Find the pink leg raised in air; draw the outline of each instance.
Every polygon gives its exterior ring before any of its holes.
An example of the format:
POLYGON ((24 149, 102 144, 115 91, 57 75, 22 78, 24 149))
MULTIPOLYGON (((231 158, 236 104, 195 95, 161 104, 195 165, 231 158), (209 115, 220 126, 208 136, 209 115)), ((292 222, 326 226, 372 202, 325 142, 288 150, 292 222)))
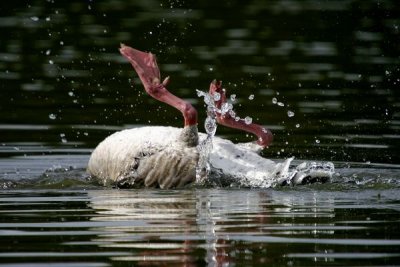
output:
MULTIPOLYGON (((216 117, 217 122, 222 125, 232 128, 243 130, 254 134, 258 137, 257 144, 263 147, 266 147, 272 142, 273 136, 271 132, 263 127, 257 124, 252 123, 246 124, 244 120, 240 119, 241 120, 236 120, 228 113, 222 114, 217 112, 216 117)), ((209 93, 213 96, 216 92, 220 94, 220 99, 217 101, 215 101, 215 104, 218 109, 221 109, 222 105, 226 102, 226 91, 222 87, 222 81, 213 81, 210 85, 209 93)))
POLYGON ((126 58, 127 58, 134 68, 138 75, 147 93, 154 98, 170 105, 182 112, 185 126, 197 125, 197 111, 191 104, 170 93, 166 88, 166 87, 169 82, 169 76, 161 83, 160 72, 155 57, 152 53, 148 53, 137 50, 125 45, 121 44, 120 53, 126 58))

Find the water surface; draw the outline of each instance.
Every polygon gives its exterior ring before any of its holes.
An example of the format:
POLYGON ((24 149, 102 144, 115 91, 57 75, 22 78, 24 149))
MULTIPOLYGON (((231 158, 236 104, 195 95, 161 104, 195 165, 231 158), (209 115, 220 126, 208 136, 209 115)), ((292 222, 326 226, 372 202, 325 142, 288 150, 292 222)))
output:
MULTIPOLYGON (((400 110, 399 85, 400 80, 399 7, 396 0, 290 1, 131 1, 114 0, 106 1, 2 1, 0 5, 0 150, 0 222, 0 266, 91 266, 174 265, 335 266, 395 266, 399 261, 400 110), (183 190, 137 190, 127 191, 100 187, 88 179, 85 169, 91 150, 105 137, 118 130, 146 125, 169 125, 181 127, 183 121, 179 113, 145 95, 136 75, 117 50, 121 42, 157 54, 162 76, 171 75, 170 91, 191 102, 198 109, 201 123, 205 117, 205 108, 195 89, 206 91, 212 79, 221 79, 230 94, 236 94, 235 110, 242 117, 248 116, 274 132, 274 144, 263 152, 263 156, 278 160, 293 156, 300 160, 334 161, 337 173, 329 184, 268 189, 222 188, 190 188, 183 190)), ((220 126, 216 134, 237 142, 251 141, 254 137, 220 126)))
POLYGON ((400 243, 398 214, 399 210, 398 190, 369 190, 333 191, 328 188, 303 188, 299 190, 223 190, 219 189, 169 190, 164 191, 156 190, 125 191, 119 190, 24 190, 2 191, 0 199, 1 211, 0 223, 2 240, 0 256, 2 265, 11 266, 25 262, 31 264, 53 264, 58 266, 117 266, 148 265, 198 266, 246 265, 303 266, 315 265, 322 266, 368 266, 389 266, 398 264, 400 256, 400 243))

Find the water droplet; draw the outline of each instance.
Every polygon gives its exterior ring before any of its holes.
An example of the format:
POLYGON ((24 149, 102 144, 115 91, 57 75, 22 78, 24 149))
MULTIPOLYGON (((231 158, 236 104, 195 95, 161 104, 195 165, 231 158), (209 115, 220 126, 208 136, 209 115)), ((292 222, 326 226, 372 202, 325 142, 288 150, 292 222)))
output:
POLYGON ((296 114, 294 112, 289 110, 288 112, 287 110, 287 113, 288 117, 292 117, 296 114))
POLYGON ((197 96, 200 97, 205 95, 205 93, 203 91, 196 89, 197 96))
POLYGON ((221 114, 223 115, 230 111, 233 107, 234 106, 230 103, 225 102, 225 103, 222 104, 221 109, 221 114))
POLYGON ((74 92, 70 91, 69 93, 68 91, 68 95, 72 97, 73 95, 74 97, 74 92))
POLYGON ((62 143, 67 143, 67 140, 64 133, 62 133, 60 134, 61 140, 62 143))
POLYGON ((273 97, 275 98, 272 98, 272 102, 273 104, 277 104, 277 98, 273 97))
POLYGON ((207 117, 205 121, 205 125, 204 123, 205 129, 208 135, 214 136, 217 128, 216 125, 216 124, 215 120, 210 117, 207 117))
POLYGON ((51 113, 50 115, 49 113, 49 119, 54 120, 57 118, 56 114, 51 113))
POLYGON ((252 123, 252 118, 248 116, 247 115, 244 119, 245 124, 249 125, 250 124, 252 123))
POLYGON ((209 71, 213 71, 213 67, 209 67, 209 71))
POLYGON ((51 51, 49 48, 48 50, 46 50, 45 54, 48 55, 50 55, 51 51))
POLYGON ((254 94, 250 94, 252 95, 249 95, 248 99, 251 100, 255 99, 254 98, 254 94))
POLYGON ((230 94, 230 98, 232 102, 236 101, 236 94, 232 94, 231 96, 230 94))
POLYGON ((284 103, 280 102, 278 102, 277 105, 283 107, 284 105, 284 103))
POLYGON ((300 127, 300 124, 296 124, 295 127, 298 128, 300 127))
POLYGON ((203 97, 204 99, 205 104, 208 106, 213 106, 214 104, 211 97, 209 93, 206 93, 200 90, 196 89, 198 97, 203 97))
POLYGON ((44 20, 49 21, 52 19, 50 17, 45 17, 47 18, 44 20))
POLYGON ((316 138, 315 143, 319 144, 321 142, 319 141, 321 140, 317 139, 316 138))
POLYGON ((54 64, 54 61, 52 60, 47 61, 50 63, 48 64, 54 64))
POLYGON ((31 20, 37 22, 35 21, 39 21, 39 17, 35 16, 30 17, 31 20))
POLYGON ((215 101, 219 101, 221 98, 221 94, 217 92, 216 91, 213 95, 214 102, 215 101))

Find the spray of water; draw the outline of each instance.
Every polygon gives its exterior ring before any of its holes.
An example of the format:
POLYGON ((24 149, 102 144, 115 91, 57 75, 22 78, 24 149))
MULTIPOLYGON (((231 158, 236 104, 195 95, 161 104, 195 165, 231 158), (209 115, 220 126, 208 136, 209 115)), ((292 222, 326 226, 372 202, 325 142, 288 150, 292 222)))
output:
POLYGON ((207 136, 198 146, 197 148, 199 152, 199 160, 196 169, 196 182, 201 183, 207 178, 209 174, 211 169, 209 161, 209 156, 213 148, 212 144, 212 140, 216 132, 217 128, 217 124, 215 118, 218 111, 215 105, 214 101, 218 101, 220 99, 220 95, 221 94, 217 93, 213 96, 200 90, 196 90, 199 97, 203 97, 205 103, 207 107, 207 117, 204 124, 205 129, 207 136))
POLYGON ((211 166, 209 160, 210 156, 213 146, 212 141, 217 129, 216 114, 222 115, 228 114, 237 121, 242 120, 247 124, 251 124, 252 118, 248 116, 243 119, 236 115, 234 111, 232 102, 236 101, 236 95, 231 95, 231 102, 225 102, 222 104, 220 109, 215 106, 215 101, 219 101, 221 98, 221 94, 217 92, 211 95, 211 94, 204 92, 200 90, 196 90, 198 97, 202 97, 207 108, 207 116, 204 125, 207 136, 198 146, 199 155, 199 159, 196 170, 196 182, 199 183, 203 182, 208 176, 211 170, 211 166))
MULTIPOLYGON (((260 188, 272 187, 279 184, 300 184, 305 180, 315 180, 319 177, 331 177, 334 173, 334 165, 330 162, 321 163, 315 162, 305 162, 294 168, 291 165, 293 158, 289 158, 282 163, 278 163, 271 168, 269 175, 267 169, 263 170, 268 167, 263 165, 258 173, 256 172, 250 177, 245 177, 238 173, 237 178, 238 184, 251 187, 262 187, 260 188)), ((215 102, 221 99, 221 95, 218 93, 210 94, 197 89, 197 95, 203 98, 207 108, 207 117, 205 121, 204 127, 207 134, 206 138, 201 141, 197 148, 199 152, 199 159, 196 170, 196 182, 200 184, 204 183, 210 176, 211 170, 210 157, 213 147, 213 140, 217 129, 216 116, 228 114, 237 121, 242 120, 247 124, 252 124, 252 117, 239 118, 234 111, 232 102, 236 101, 236 96, 231 96, 230 101, 225 102, 221 105, 220 109, 216 107, 215 102)), ((289 116, 293 116, 292 112, 289 116)))

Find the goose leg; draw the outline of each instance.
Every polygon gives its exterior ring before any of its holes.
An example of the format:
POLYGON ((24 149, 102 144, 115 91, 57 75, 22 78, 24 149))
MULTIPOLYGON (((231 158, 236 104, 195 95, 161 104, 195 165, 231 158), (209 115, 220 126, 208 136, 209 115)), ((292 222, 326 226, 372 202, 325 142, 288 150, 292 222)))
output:
MULTIPOLYGON (((248 124, 243 120, 237 120, 230 115, 229 112, 222 114, 221 112, 217 112, 216 117, 217 122, 222 125, 232 128, 243 130, 254 134, 258 137, 257 144, 263 147, 266 147, 272 142, 273 136, 271 132, 263 127, 257 124, 253 123, 248 124)), ((226 103, 226 90, 222 88, 222 81, 214 81, 210 85, 209 91, 210 95, 220 94, 219 100, 215 101, 215 105, 220 111, 223 104, 226 103)))
POLYGON ((185 126, 193 126, 197 125, 197 111, 192 105, 169 92, 166 87, 169 82, 169 76, 161 83, 160 72, 155 57, 152 53, 148 53, 137 50, 125 45, 121 44, 120 52, 130 62, 137 73, 147 93, 154 98, 170 105, 182 112, 185 126))

